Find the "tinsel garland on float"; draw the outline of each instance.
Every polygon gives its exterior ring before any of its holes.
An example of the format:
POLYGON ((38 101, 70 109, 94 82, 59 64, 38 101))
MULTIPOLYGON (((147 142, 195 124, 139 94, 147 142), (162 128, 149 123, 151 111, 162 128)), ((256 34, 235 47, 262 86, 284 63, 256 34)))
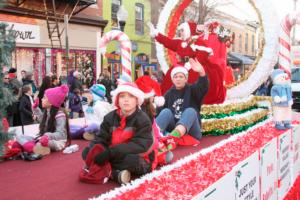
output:
POLYGON ((203 105, 201 111, 202 125, 203 135, 214 135, 235 134, 239 132, 244 131, 258 123, 266 119, 269 113, 268 107, 262 107, 258 106, 259 102, 266 101, 270 103, 270 97, 248 96, 250 97, 240 99, 227 101, 223 104, 203 105))
POLYGON ((234 116, 226 117, 222 119, 210 119, 202 120, 202 131, 204 132, 208 132, 212 131, 217 130, 227 131, 237 127, 245 126, 249 124, 252 124, 267 116, 269 112, 268 110, 259 108, 260 109, 253 110, 242 114, 238 114, 234 116))
MULTIPOLYGON (((248 131, 233 136, 213 146, 188 156, 170 165, 164 167, 159 170, 146 175, 128 184, 116 189, 97 198, 93 198, 98 200, 103 199, 162 199, 180 199, 184 200, 191 199, 197 194, 203 191, 226 174, 230 172, 236 165, 251 155, 270 141, 282 133, 275 129, 273 123, 268 120, 266 122, 260 123, 248 131)), ((299 120, 292 123, 300 124, 299 120)))
POLYGON ((252 107, 257 105, 257 103, 263 101, 267 101, 271 102, 271 97, 265 96, 266 97, 258 96, 249 96, 249 97, 238 99, 231 100, 227 101, 222 104, 203 105, 201 108, 201 115, 206 116, 214 115, 219 114, 228 114, 232 112, 237 112, 248 109, 252 107))

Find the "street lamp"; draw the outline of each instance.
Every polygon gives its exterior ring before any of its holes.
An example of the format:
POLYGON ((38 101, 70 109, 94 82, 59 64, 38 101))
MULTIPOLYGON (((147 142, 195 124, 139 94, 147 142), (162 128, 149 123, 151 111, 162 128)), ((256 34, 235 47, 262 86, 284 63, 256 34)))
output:
POLYGON ((121 31, 124 32, 124 30, 127 18, 128 18, 128 12, 124 7, 122 4, 117 12, 117 14, 118 24, 121 31))

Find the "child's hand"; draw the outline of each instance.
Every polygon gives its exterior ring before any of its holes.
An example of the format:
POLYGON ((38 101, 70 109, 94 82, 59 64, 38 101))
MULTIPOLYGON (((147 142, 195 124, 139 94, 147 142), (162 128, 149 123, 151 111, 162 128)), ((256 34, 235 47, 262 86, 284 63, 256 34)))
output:
POLYGON ((43 135, 39 140, 39 142, 40 142, 42 146, 47 147, 48 146, 49 138, 47 135, 43 135))

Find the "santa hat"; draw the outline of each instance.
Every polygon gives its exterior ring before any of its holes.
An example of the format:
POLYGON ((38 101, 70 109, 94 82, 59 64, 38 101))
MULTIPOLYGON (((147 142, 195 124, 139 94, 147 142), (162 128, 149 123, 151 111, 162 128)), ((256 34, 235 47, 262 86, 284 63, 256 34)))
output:
POLYGON ((90 92, 91 92, 93 96, 93 100, 99 99, 99 97, 103 99, 105 97, 106 93, 106 89, 104 85, 100 84, 95 84, 90 88, 90 92))
POLYGON ((117 107, 119 107, 119 104, 118 100, 119 94, 123 92, 127 92, 134 96, 138 99, 138 103, 140 107, 143 103, 144 99, 144 93, 139 89, 135 83, 131 82, 125 82, 127 83, 122 83, 118 85, 117 89, 111 92, 111 93, 113 97, 113 104, 117 107))
POLYGON ((184 39, 188 39, 188 38, 194 35, 196 35, 197 31, 197 24, 194 22, 192 22, 188 21, 190 22, 185 22, 181 24, 178 28, 178 30, 182 30, 184 31, 187 38, 184 39))
POLYGON ((165 102, 165 100, 161 93, 160 85, 149 76, 143 76, 139 78, 138 78, 135 83, 136 83, 139 89, 143 91, 145 95, 145 99, 149 98, 154 96, 154 104, 157 106, 163 106, 165 102))
POLYGON ((285 70, 279 69, 275 69, 272 73, 271 77, 273 81, 273 82, 278 78, 285 75, 287 74, 283 71, 285 70))
POLYGON ((173 68, 171 72, 171 78, 173 79, 174 76, 178 73, 183 73, 187 79, 188 77, 188 71, 185 67, 181 66, 177 66, 173 68))
POLYGON ((66 85, 61 85, 61 86, 53 88, 50 88, 45 91, 45 95, 52 106, 59 108, 64 101, 67 94, 68 94, 69 90, 68 86, 66 85))

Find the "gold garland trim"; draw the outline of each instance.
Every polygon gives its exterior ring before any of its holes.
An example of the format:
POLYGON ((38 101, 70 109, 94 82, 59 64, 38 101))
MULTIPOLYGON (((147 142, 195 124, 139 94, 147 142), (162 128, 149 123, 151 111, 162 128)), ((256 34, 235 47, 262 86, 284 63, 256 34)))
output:
POLYGON ((244 126, 248 124, 253 123, 259 120, 268 115, 269 111, 267 110, 262 110, 261 112, 255 113, 250 116, 242 117, 244 118, 234 119, 217 119, 212 121, 202 122, 202 131, 205 132, 211 131, 214 130, 224 130, 222 131, 230 130, 236 127, 244 126))
POLYGON ((207 105, 203 105, 200 113, 203 115, 209 115, 221 113, 224 114, 228 114, 231 112, 244 110, 256 105, 258 101, 270 101, 271 103, 271 97, 267 96, 254 96, 245 102, 234 103, 230 104, 221 104, 207 105))

